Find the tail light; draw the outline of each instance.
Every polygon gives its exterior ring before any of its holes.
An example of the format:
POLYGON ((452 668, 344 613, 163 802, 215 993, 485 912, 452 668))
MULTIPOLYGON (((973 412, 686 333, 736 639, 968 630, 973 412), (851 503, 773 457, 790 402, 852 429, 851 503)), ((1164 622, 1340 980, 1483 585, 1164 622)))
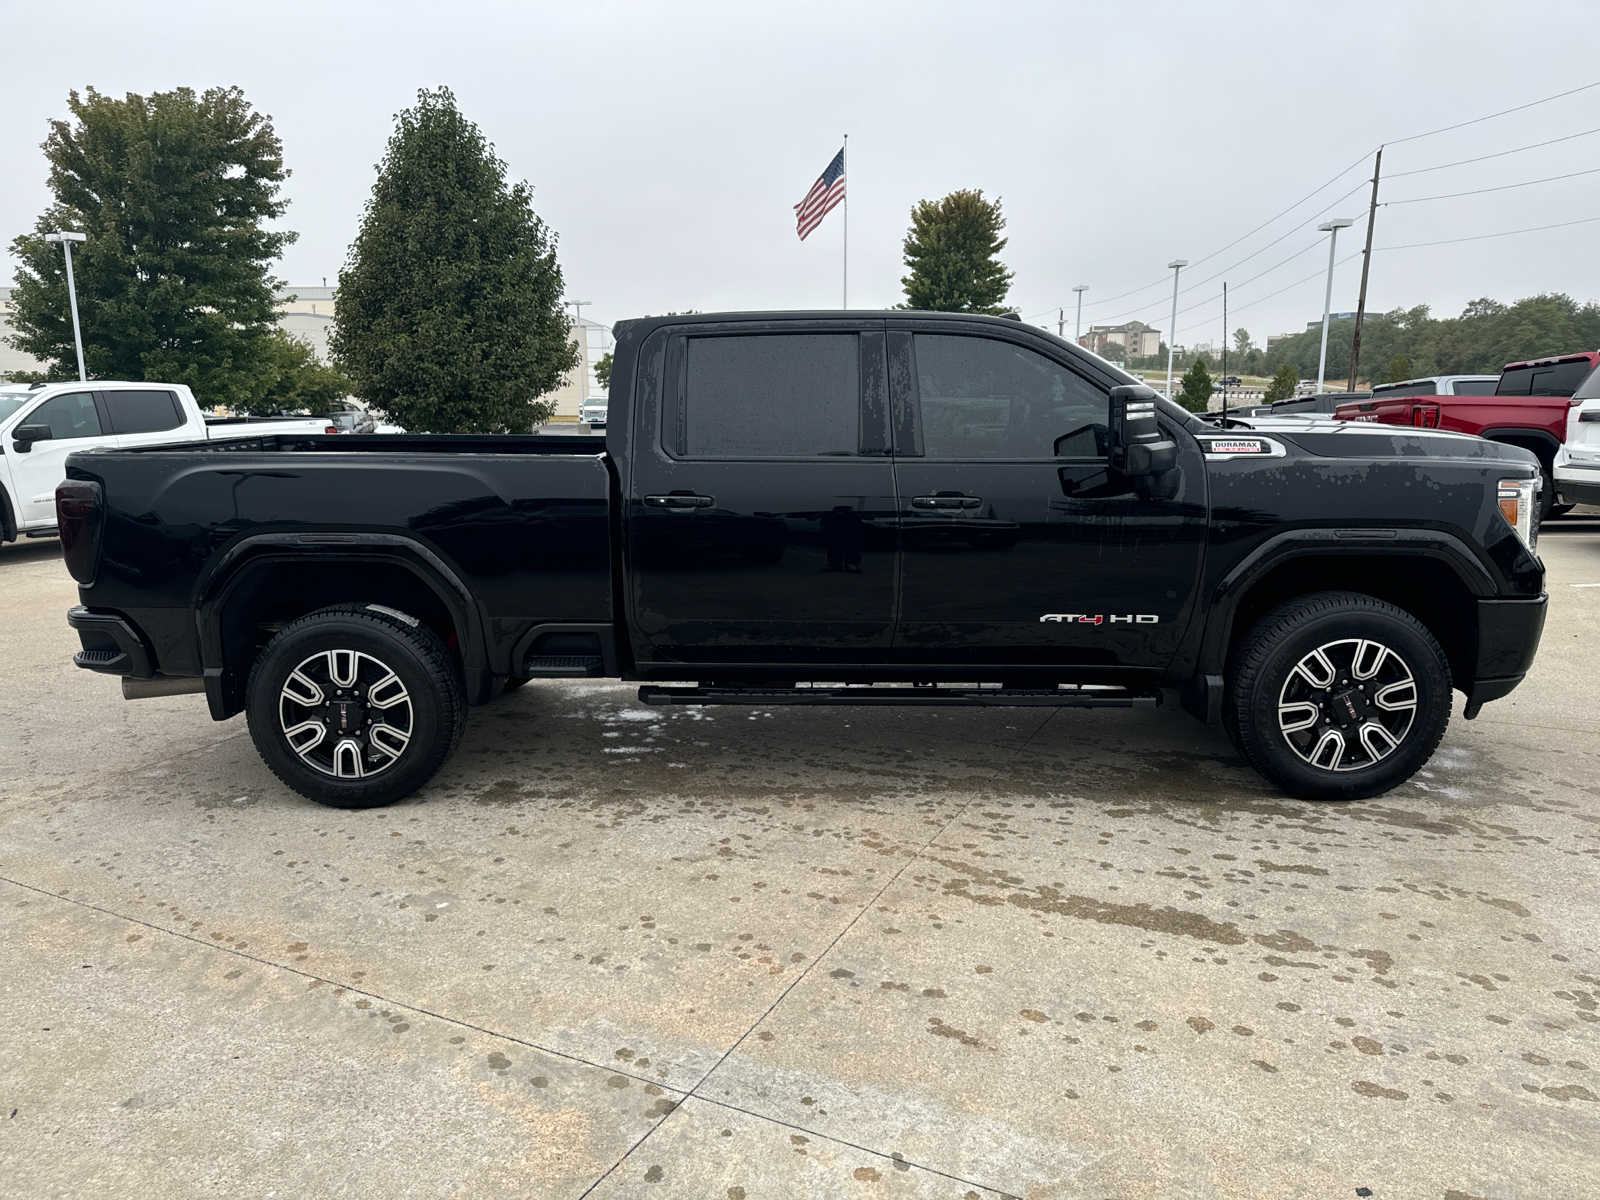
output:
POLYGON ((339 430, 337 426, 330 424, 325 427, 323 432, 327 435, 339 434, 339 430))
POLYGON ((1435 404, 1419 404, 1414 407, 1412 415, 1412 425, 1427 428, 1437 428, 1439 423, 1439 407, 1435 404))
POLYGON ((99 556, 104 514, 101 484, 92 481, 68 480, 56 488, 56 515, 64 562, 73 578, 85 586, 93 583, 99 556))

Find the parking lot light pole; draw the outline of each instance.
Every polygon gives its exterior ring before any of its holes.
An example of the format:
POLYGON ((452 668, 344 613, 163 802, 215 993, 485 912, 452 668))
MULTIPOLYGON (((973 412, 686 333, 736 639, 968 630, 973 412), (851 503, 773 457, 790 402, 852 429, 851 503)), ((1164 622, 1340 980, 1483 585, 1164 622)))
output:
POLYGON ((80 232, 66 231, 56 231, 45 235, 46 242, 62 244, 65 256, 65 266, 69 295, 69 301, 79 377, 80 381, 86 381, 86 377, 78 312, 76 301, 71 248, 74 243, 82 243, 86 241, 86 235, 80 232))
POLYGON ((1319 231, 1330 232, 1330 244, 1320 348, 1316 390, 1318 394, 1322 393, 1324 386, 1327 344, 1331 303, 1331 293, 1335 260, 1335 251, 1338 231, 1353 224, 1353 219, 1345 218, 1335 218, 1318 226, 1319 231))
POLYGON ((1088 289, 1088 285, 1075 285, 1072 290, 1076 293, 1077 299, 1074 343, 1078 343, 1081 338, 1081 326, 1082 294, 1088 289))
POLYGON ((1173 297, 1169 327, 1169 348, 1167 369, 1166 394, 1169 400, 1172 398, 1172 387, 1175 339, 1175 326, 1177 310, 1178 282, 1181 269, 1188 264, 1188 260, 1176 259, 1168 263, 1168 268, 1174 271, 1173 297))

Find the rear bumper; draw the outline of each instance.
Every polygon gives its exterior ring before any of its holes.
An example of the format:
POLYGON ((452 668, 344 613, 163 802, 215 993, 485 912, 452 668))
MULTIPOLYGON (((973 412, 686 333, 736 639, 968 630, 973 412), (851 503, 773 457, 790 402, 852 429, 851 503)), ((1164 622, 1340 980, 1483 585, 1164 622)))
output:
POLYGON ((74 655, 74 664, 80 668, 106 674, 149 679, 154 673, 154 660, 144 639, 127 619, 116 613, 95 611, 80 605, 68 609, 67 620, 69 626, 78 632, 82 649, 74 655))
POLYGON ((1547 596, 1542 594, 1536 598, 1518 599, 1478 599, 1478 628, 1477 651, 1472 680, 1467 688, 1466 716, 1471 720, 1484 703, 1506 696, 1521 682, 1532 663, 1538 647, 1547 611, 1547 596))
POLYGON ((1600 465, 1587 462, 1575 462, 1569 459, 1565 462, 1558 462, 1555 469, 1555 489, 1564 502, 1594 505, 1600 505, 1600 465))

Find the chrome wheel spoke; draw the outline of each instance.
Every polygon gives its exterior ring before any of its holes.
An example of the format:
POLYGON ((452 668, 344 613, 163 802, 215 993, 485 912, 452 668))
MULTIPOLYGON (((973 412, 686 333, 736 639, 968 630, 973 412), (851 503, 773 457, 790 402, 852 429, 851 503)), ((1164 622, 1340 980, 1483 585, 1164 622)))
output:
POLYGON ((340 778, 361 778, 365 774, 361 744, 353 738, 342 738, 333 747, 333 773, 340 778))
POLYGON ((1369 721, 1362 724, 1358 731, 1358 736, 1362 745, 1375 763, 1385 757, 1398 747, 1399 743, 1384 726, 1374 721, 1369 721))
POLYGON ((1376 676, 1391 652, 1383 644, 1367 640, 1362 640, 1357 643, 1352 660, 1351 673, 1356 680, 1371 680, 1376 676))
POLYGON ((1304 678, 1312 687, 1325 689, 1333 684, 1337 677, 1337 671, 1323 648, 1319 648, 1306 656, 1295 666, 1295 672, 1304 678))
POLYGON ((1318 705, 1309 701, 1292 701, 1279 705, 1278 713, 1281 731, 1286 734, 1300 731, 1316 725, 1321 717, 1321 710, 1318 705))
POLYGON ((378 724, 373 726, 369 732, 369 742, 373 748, 393 759, 398 758, 405 749, 409 741, 410 734, 384 724, 378 724))
POLYGON ((326 727, 319 721, 307 720, 285 729, 284 733, 291 747, 298 754, 303 756, 321 744, 327 735, 326 727))
POLYGON ((1402 712, 1415 710, 1417 703, 1417 692, 1414 680, 1408 678, 1379 689, 1373 696, 1375 706, 1387 712, 1402 712))
POLYGON ((1332 728, 1323 732, 1316 742, 1308 758, 1312 765, 1331 770, 1338 770, 1343 759, 1346 748, 1346 740, 1341 732, 1332 728))
POLYGON ((391 672, 382 679, 372 685, 367 691, 367 704, 371 707, 382 710, 390 709, 409 700, 409 694, 395 673, 391 672))
POLYGON ((282 688, 283 697, 303 706, 313 706, 322 704, 325 698, 322 688, 298 667, 292 672, 282 688))
POLYGON ((353 687, 357 681, 360 657, 358 652, 344 649, 335 649, 327 652, 326 656, 330 680, 339 688, 353 687))

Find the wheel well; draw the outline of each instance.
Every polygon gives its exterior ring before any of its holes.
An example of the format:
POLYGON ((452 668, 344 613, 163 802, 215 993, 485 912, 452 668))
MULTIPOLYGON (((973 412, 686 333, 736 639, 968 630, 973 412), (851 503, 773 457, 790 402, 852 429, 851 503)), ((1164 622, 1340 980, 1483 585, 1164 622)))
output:
POLYGON ((464 631, 459 629, 449 607, 427 582, 404 566, 391 562, 319 562, 268 560, 245 565, 228 585, 218 623, 222 654, 224 704, 229 713, 241 711, 250 668, 263 647, 282 626, 313 611, 334 605, 357 603, 377 604, 415 618, 439 636, 459 664, 464 631))
POLYGON ((1225 662, 1231 665, 1235 649, 1261 616, 1280 603, 1299 596, 1326 591, 1356 592, 1389 602, 1417 617, 1442 645, 1457 687, 1470 680, 1476 656, 1476 600, 1452 569, 1444 563, 1430 558, 1375 555, 1339 555, 1295 558, 1280 564, 1248 588, 1235 609, 1225 662))
POLYGON ((1488 440, 1529 450, 1538 458, 1542 467, 1547 474, 1553 469, 1553 464, 1558 445, 1550 436, 1533 433, 1521 434, 1513 432, 1508 433, 1499 431, 1483 435, 1488 440))
POLYGON ((0 543, 16 540, 19 531, 15 514, 7 489, 0 484, 0 543))

